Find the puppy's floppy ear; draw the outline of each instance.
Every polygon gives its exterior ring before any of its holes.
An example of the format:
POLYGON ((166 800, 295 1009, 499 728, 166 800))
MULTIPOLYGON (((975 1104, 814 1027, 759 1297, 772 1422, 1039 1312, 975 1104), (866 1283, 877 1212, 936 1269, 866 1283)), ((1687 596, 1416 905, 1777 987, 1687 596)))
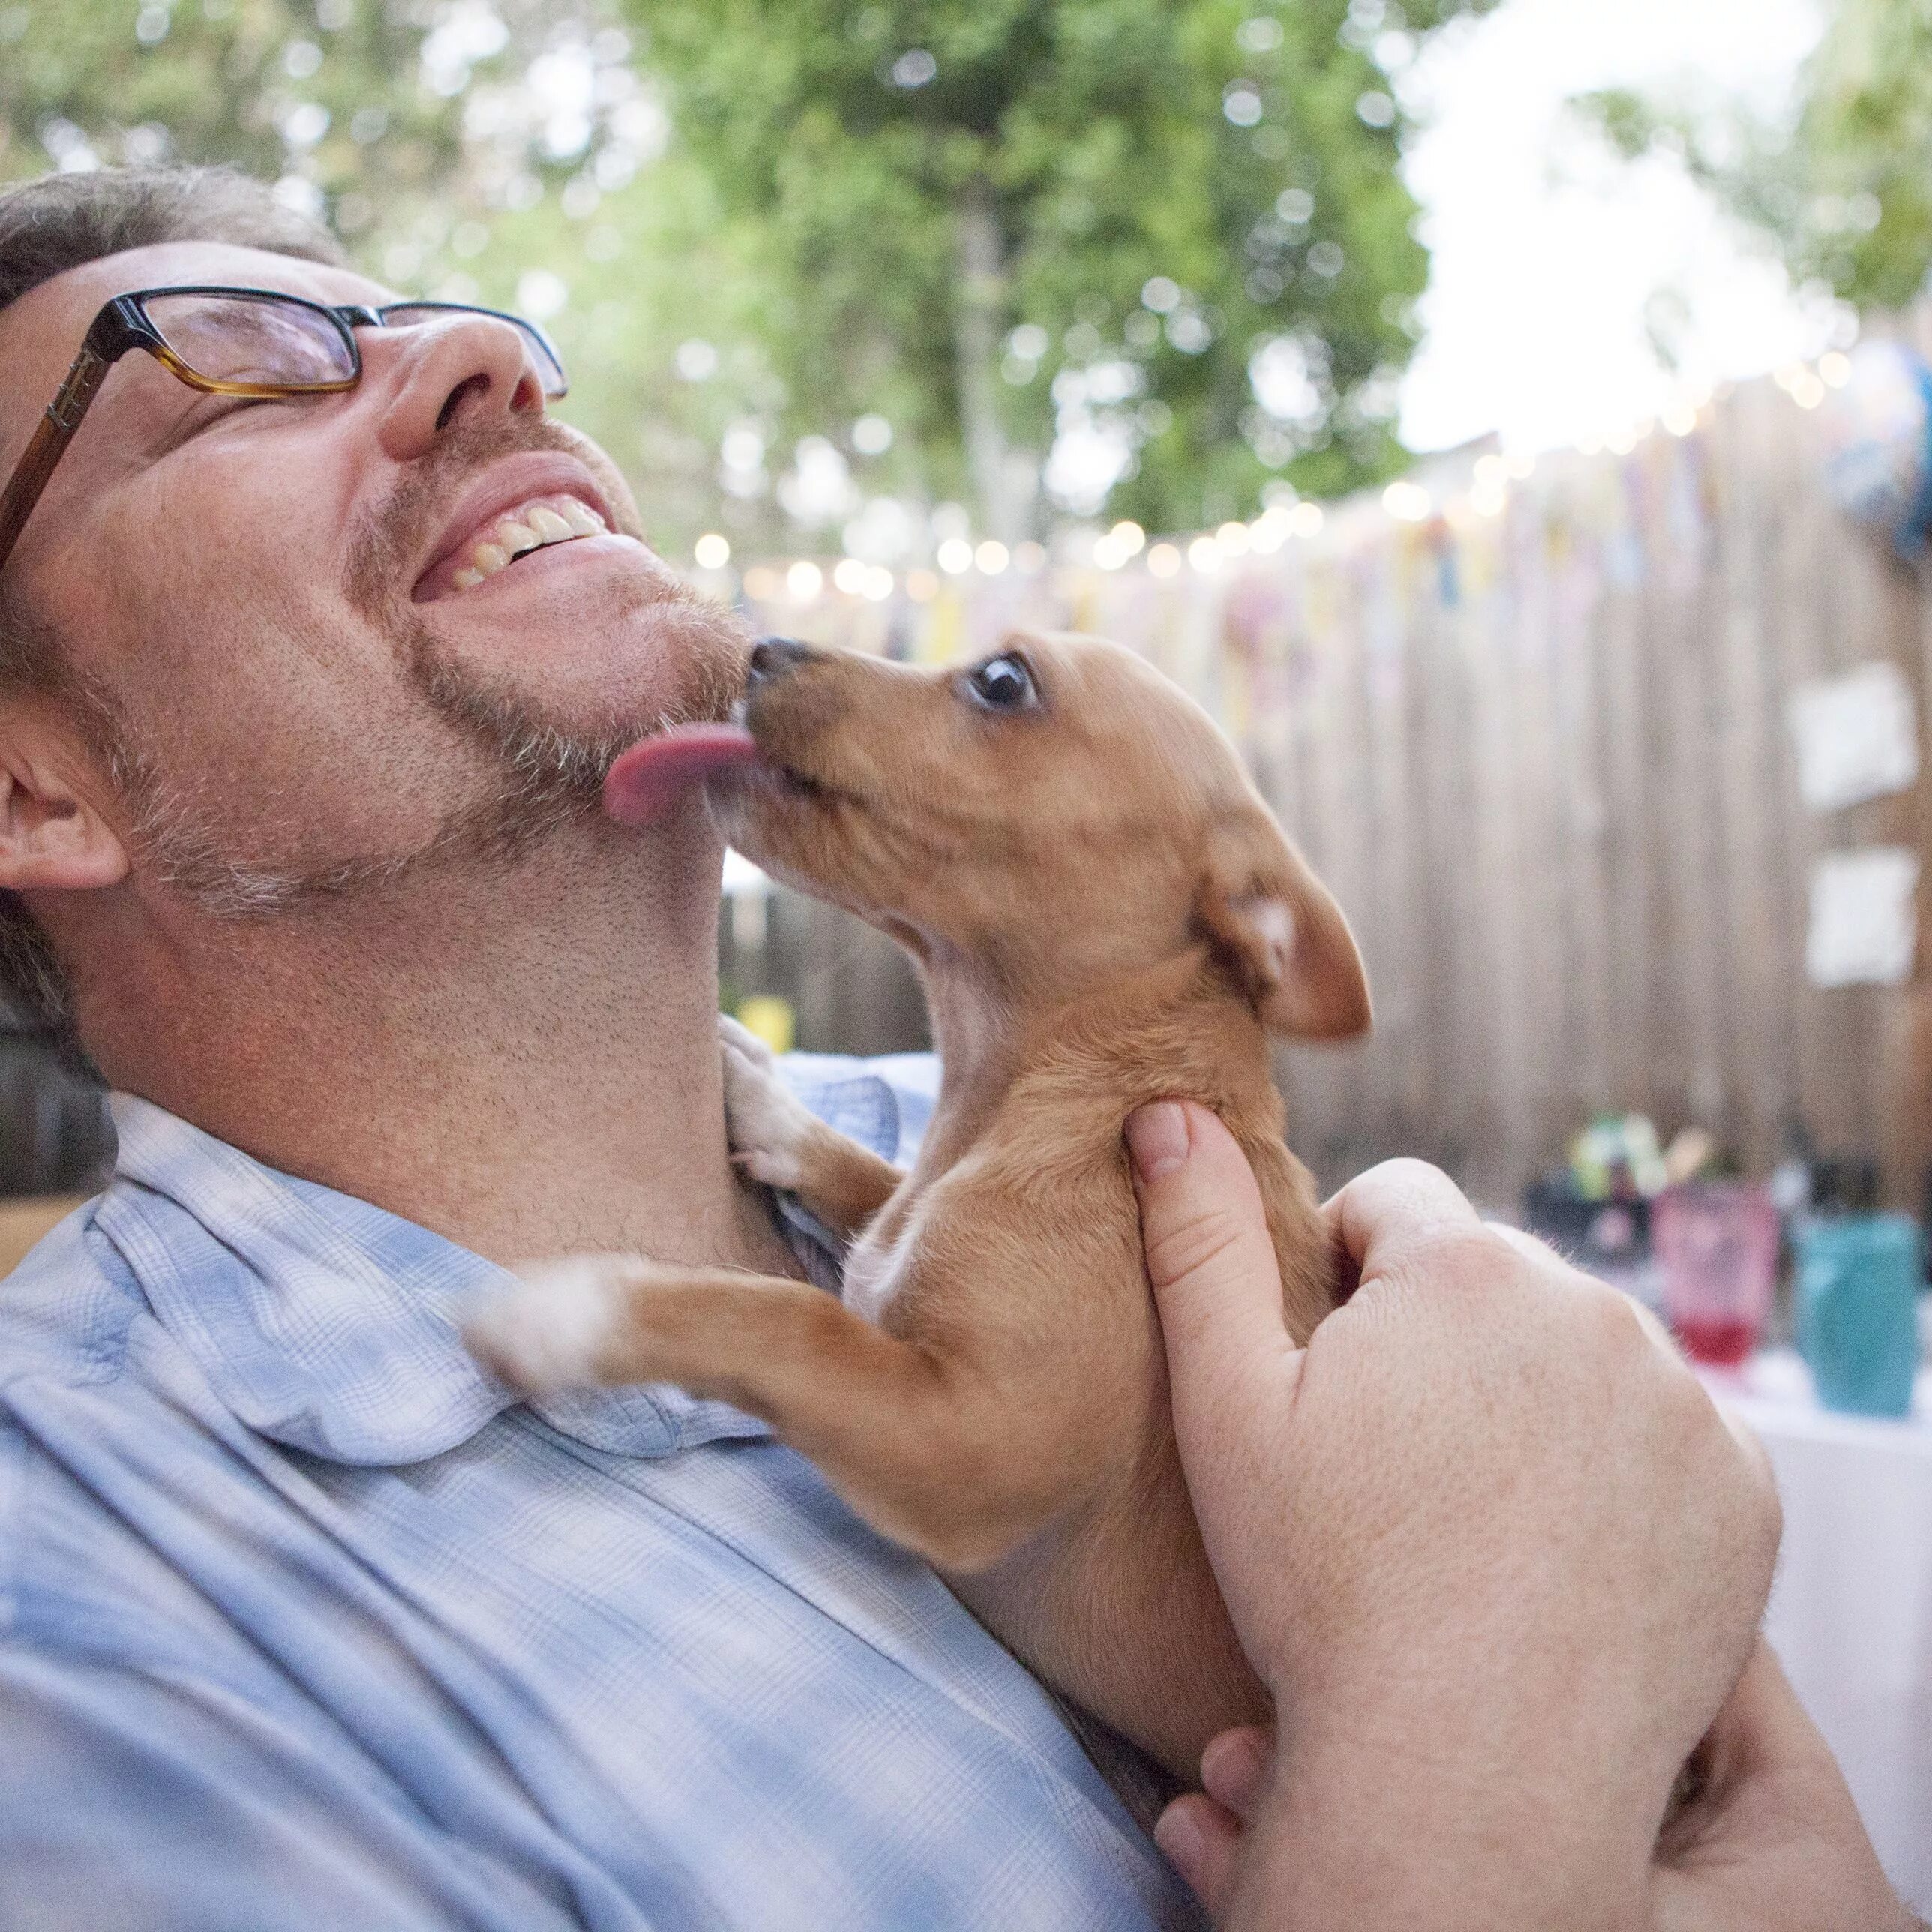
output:
POLYGON ((1352 934, 1339 906, 1258 801, 1252 808, 1222 819, 1210 832, 1195 907, 1196 926, 1270 1033, 1291 1036, 1339 1040, 1364 1034, 1372 1022, 1366 974, 1352 934))

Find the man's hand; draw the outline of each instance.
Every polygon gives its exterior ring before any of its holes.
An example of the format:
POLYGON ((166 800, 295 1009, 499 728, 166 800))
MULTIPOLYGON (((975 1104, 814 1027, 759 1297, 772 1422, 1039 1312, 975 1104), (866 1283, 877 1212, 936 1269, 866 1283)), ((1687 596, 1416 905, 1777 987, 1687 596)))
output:
POLYGON ((1285 1746, 1269 1770, 1230 1909, 1232 1923, 1583 1928, 1641 1924, 1648 1910, 1650 1850, 1675 1776, 1738 1678, 1768 1585, 1779 1522, 1762 1455, 1733 1435, 1664 1337, 1625 1298, 1576 1273, 1539 1245, 1486 1227, 1446 1177, 1417 1162, 1388 1163, 1346 1188, 1329 1210, 1338 1243, 1360 1270, 1360 1288, 1298 1351, 1282 1328, 1279 1280, 1252 1173, 1219 1120, 1193 1103, 1159 1103, 1130 1122, 1148 1262, 1168 1348, 1177 1437, 1208 1549, 1244 1645, 1277 1701, 1285 1746))
MULTIPOLYGON (((1837 1763, 1792 1690, 1770 1648, 1761 1640, 1707 1741, 1708 1780, 1697 1800, 1672 1822, 1656 1850, 1648 1921, 1654 1932, 1924 1932, 1886 1882, 1837 1763)), ((1163 1816, 1156 1835, 1203 1901, 1219 1916, 1232 1902, 1241 1842, 1265 1786, 1274 1740, 1260 1730, 1225 1732, 1203 1754, 1203 1792, 1178 1800, 1163 1816)))

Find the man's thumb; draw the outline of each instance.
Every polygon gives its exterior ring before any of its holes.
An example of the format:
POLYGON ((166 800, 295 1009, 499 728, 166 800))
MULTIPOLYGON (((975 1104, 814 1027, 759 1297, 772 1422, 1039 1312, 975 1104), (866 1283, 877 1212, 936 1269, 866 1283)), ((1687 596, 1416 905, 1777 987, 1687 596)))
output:
POLYGON ((1139 1198, 1144 1249, 1167 1349, 1176 1424, 1185 1456, 1216 1432, 1216 1423, 1243 1428, 1231 1408, 1246 1414, 1255 1403, 1278 1401, 1286 1391, 1282 1378, 1298 1354, 1283 1323, 1280 1272, 1255 1177, 1239 1145, 1214 1112, 1191 1101, 1159 1101, 1140 1108, 1125 1127, 1139 1198))

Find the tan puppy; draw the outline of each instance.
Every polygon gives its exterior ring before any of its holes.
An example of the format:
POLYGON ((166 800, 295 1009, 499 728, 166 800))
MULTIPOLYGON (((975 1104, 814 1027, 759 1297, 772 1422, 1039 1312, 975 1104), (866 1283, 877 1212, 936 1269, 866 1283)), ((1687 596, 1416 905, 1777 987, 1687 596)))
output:
POLYGON ((1258 1174, 1280 1265, 1288 1328, 1304 1340, 1333 1303, 1330 1254, 1309 1176, 1283 1142, 1284 1108, 1269 1074, 1268 1036, 1342 1038, 1370 1025, 1370 1000, 1357 949, 1339 909, 1288 842, 1210 719, 1148 665, 1120 647, 1075 636, 1017 636, 979 666, 932 670, 769 642, 754 652, 746 717, 762 760, 711 788, 730 842, 781 878, 853 910, 906 946, 922 974, 944 1072, 940 1102, 913 1170, 905 1175, 807 1114, 741 1032, 724 1038, 729 1130, 742 1164, 852 1239, 842 1300, 790 1280, 662 1268, 633 1257, 581 1257, 526 1271, 531 1284, 479 1317, 471 1343, 513 1385, 673 1382, 755 1414, 812 1460, 867 1521, 932 1562, 976 1614, 1036 1671, 1187 1779, 1220 1729, 1270 1714, 1237 1643, 1203 1551, 1178 1460, 1121 1124, 1142 1102, 1184 1094, 1213 1106, 1239 1138, 1258 1174))

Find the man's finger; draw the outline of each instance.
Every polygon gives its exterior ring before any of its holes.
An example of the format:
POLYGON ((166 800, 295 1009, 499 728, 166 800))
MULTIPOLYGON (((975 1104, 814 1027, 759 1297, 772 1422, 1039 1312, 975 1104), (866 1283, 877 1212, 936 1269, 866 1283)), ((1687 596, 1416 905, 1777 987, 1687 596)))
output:
POLYGON ((1205 1794, 1192 1793, 1174 1801, 1162 1814, 1154 1828, 1154 1841, 1215 1919, 1221 1918, 1232 1899, 1236 1862, 1244 1828, 1240 1818, 1205 1794))
POLYGON ((1238 1144, 1213 1112, 1192 1102, 1160 1101, 1138 1109, 1126 1125, 1140 1204, 1144 1251, 1168 1354, 1174 1415, 1185 1462, 1227 1430, 1244 1439, 1252 1438, 1254 1406, 1280 1400, 1285 1366, 1299 1357, 1283 1324, 1280 1273, 1257 1184, 1238 1144))
POLYGON ((1212 1739, 1202 1753, 1202 1784, 1209 1795, 1244 1821, 1250 1820, 1266 1784, 1273 1754, 1271 1732, 1262 1726, 1245 1726, 1222 1732, 1212 1739))
POLYGON ((1347 1254, 1364 1275, 1384 1272, 1402 1252, 1438 1235, 1477 1228, 1483 1225, 1473 1206, 1446 1173, 1425 1162, 1410 1158, 1384 1162, 1350 1181, 1327 1204, 1326 1212, 1347 1254))
POLYGON ((1800 1704, 1770 1646, 1760 1636, 1739 1678, 1705 1740, 1707 1782, 1702 1792, 1685 1809, 1667 1820, 1658 1846, 1657 1862, 1664 1869, 1696 1872, 1714 1859, 1735 1855, 1726 1834, 1738 1828, 1740 1796, 1763 1780, 1770 1780, 1789 1793, 1804 1794, 1810 1816, 1822 1816, 1856 1808, 1828 1745, 1800 1704))
POLYGON ((1758 1638, 1738 1683, 1713 1729, 1712 1738, 1720 1762, 1713 1766, 1716 1774, 1743 1779, 1774 1768, 1802 1763, 1822 1774, 1835 1770, 1835 1759, 1792 1690, 1775 1654, 1762 1636, 1758 1638))

